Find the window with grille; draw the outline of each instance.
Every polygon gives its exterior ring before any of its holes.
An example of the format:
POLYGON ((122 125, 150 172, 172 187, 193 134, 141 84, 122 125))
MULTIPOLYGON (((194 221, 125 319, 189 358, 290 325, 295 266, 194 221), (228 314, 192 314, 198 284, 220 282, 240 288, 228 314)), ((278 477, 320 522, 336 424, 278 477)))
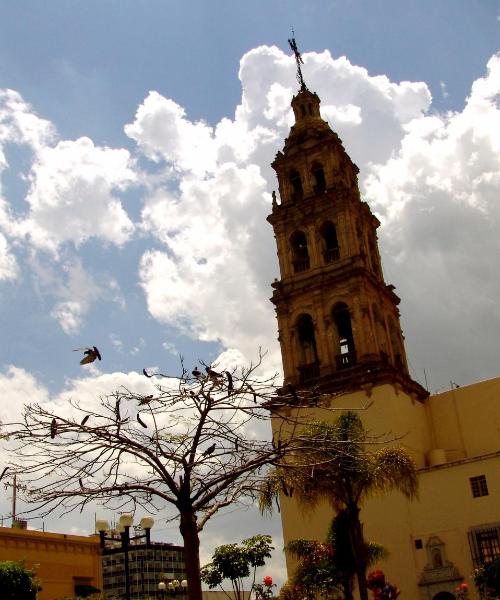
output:
POLYGON ((472 494, 474 498, 488 495, 488 489, 485 475, 481 475, 479 476, 470 478, 470 482, 471 486, 472 494))
POLYGON ((471 530, 468 534, 473 563, 475 567, 491 563, 494 560, 500 556, 500 524, 492 527, 471 530))

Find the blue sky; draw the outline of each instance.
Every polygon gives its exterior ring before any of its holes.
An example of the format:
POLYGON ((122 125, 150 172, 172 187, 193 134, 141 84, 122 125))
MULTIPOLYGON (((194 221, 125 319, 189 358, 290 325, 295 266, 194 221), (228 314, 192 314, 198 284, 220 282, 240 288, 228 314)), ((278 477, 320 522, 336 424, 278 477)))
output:
MULTIPOLYGON (((269 283, 279 274, 271 228, 265 220, 276 183, 269 164, 291 126, 289 101, 297 86, 287 41, 293 27, 304 58, 305 81, 321 95, 323 112, 360 168, 361 192, 382 221, 380 243, 387 282, 397 285, 412 375, 435 392, 454 381, 462 385, 500 374, 498 362, 500 272, 498 262, 500 168, 498 139, 500 75, 498 2, 488 1, 319 1, 189 2, 109 0, 30 2, 0 2, 0 334, 0 393, 9 400, 0 413, 5 422, 26 399, 60 402, 69 394, 88 399, 125 382, 146 366, 175 372, 181 353, 190 364, 224 355, 252 360, 259 345, 269 349, 268 368, 280 367, 269 283), (81 369, 74 347, 96 344, 104 354, 102 364, 81 369)), ((0 510, 8 513, 8 499, 1 499, 0 510)), ((223 540, 225 526, 217 526, 223 540)))

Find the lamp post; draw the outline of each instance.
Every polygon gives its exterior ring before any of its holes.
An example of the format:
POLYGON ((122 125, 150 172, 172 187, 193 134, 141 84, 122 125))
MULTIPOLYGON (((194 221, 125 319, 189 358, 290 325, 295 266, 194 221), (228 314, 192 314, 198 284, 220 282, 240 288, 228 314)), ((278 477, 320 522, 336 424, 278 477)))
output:
POLYGON ((129 514, 122 514, 119 519, 119 524, 116 530, 120 535, 119 539, 115 536, 105 534, 110 530, 108 521, 100 520, 96 521, 96 528, 100 537, 100 544, 103 554, 109 554, 118 551, 123 552, 124 556, 125 584, 125 600, 131 600, 130 591, 129 552, 131 542, 136 542, 139 540, 145 540, 146 548, 150 548, 151 542, 150 533, 155 521, 150 517, 143 517, 140 522, 140 526, 144 534, 130 536, 130 529, 133 523, 133 515, 129 514), (106 541, 115 542, 106 549, 106 541), (116 542, 121 543, 117 548, 116 542))
POLYGON ((183 580, 179 582, 180 581, 176 579, 170 580, 160 581, 158 585, 158 589, 162 592, 162 597, 163 599, 166 590, 168 590, 170 595, 175 596, 178 590, 182 590, 182 593, 185 594, 188 585, 187 580, 183 580))

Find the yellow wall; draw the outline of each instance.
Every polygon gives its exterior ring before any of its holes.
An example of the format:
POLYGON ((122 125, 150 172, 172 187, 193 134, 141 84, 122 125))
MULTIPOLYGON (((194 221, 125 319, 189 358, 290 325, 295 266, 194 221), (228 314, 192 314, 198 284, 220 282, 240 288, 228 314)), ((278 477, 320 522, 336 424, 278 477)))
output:
POLYGON ((427 400, 435 424, 436 438, 436 447, 445 449, 449 460, 476 456, 500 450, 500 377, 434 395, 427 400))
POLYGON ((38 600, 54 600, 65 596, 74 597, 74 577, 91 578, 90 584, 101 589, 102 585, 99 546, 99 541, 97 537, 87 537, 0 527, 0 561, 11 560, 19 561, 23 559, 28 567, 35 567, 43 589, 38 596, 38 600))
MULTIPOLYGON (((366 427, 372 434, 393 434, 402 438, 395 442, 407 447, 411 452, 419 469, 420 489, 419 498, 410 503, 397 493, 371 499, 363 505, 361 513, 366 538, 383 544, 390 552, 390 558, 378 566, 386 572, 388 579, 400 587, 405 600, 430 600, 438 590, 452 591, 458 582, 441 583, 432 588, 417 586, 428 558, 425 546, 431 536, 438 536, 444 543, 448 560, 454 564, 463 578, 471 584, 471 597, 476 597, 470 576, 473 568, 467 534, 471 527, 494 525, 500 522, 500 377, 430 397, 422 404, 387 384, 374 388, 370 393, 358 392, 334 398, 332 405, 339 408, 361 407, 372 401, 371 407, 359 413, 366 427), (479 475, 486 475, 489 495, 473 499, 469 479, 479 475), (429 452, 437 448, 445 449, 446 465, 428 466, 429 452), (417 551, 414 540, 421 538, 424 548, 417 551)), ((294 500, 283 497, 281 501, 283 529, 285 542, 295 538, 324 539, 333 514, 327 503, 310 514, 300 513, 294 500)), ((335 413, 308 410, 308 417, 335 418, 335 413)), ((293 561, 287 560, 289 571, 294 567, 293 561)), ((279 426, 274 423, 275 436, 279 426)))

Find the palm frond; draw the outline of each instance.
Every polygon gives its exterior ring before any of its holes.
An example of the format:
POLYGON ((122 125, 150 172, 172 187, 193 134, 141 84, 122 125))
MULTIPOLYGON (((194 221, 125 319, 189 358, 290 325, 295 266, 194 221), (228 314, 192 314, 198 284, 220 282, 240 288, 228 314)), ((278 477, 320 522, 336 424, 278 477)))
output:
POLYGON ((399 491, 408 498, 412 498, 417 496, 418 488, 418 483, 416 466, 408 451, 402 447, 384 447, 372 454, 372 479, 369 491, 376 493, 384 493, 391 489, 399 491))

